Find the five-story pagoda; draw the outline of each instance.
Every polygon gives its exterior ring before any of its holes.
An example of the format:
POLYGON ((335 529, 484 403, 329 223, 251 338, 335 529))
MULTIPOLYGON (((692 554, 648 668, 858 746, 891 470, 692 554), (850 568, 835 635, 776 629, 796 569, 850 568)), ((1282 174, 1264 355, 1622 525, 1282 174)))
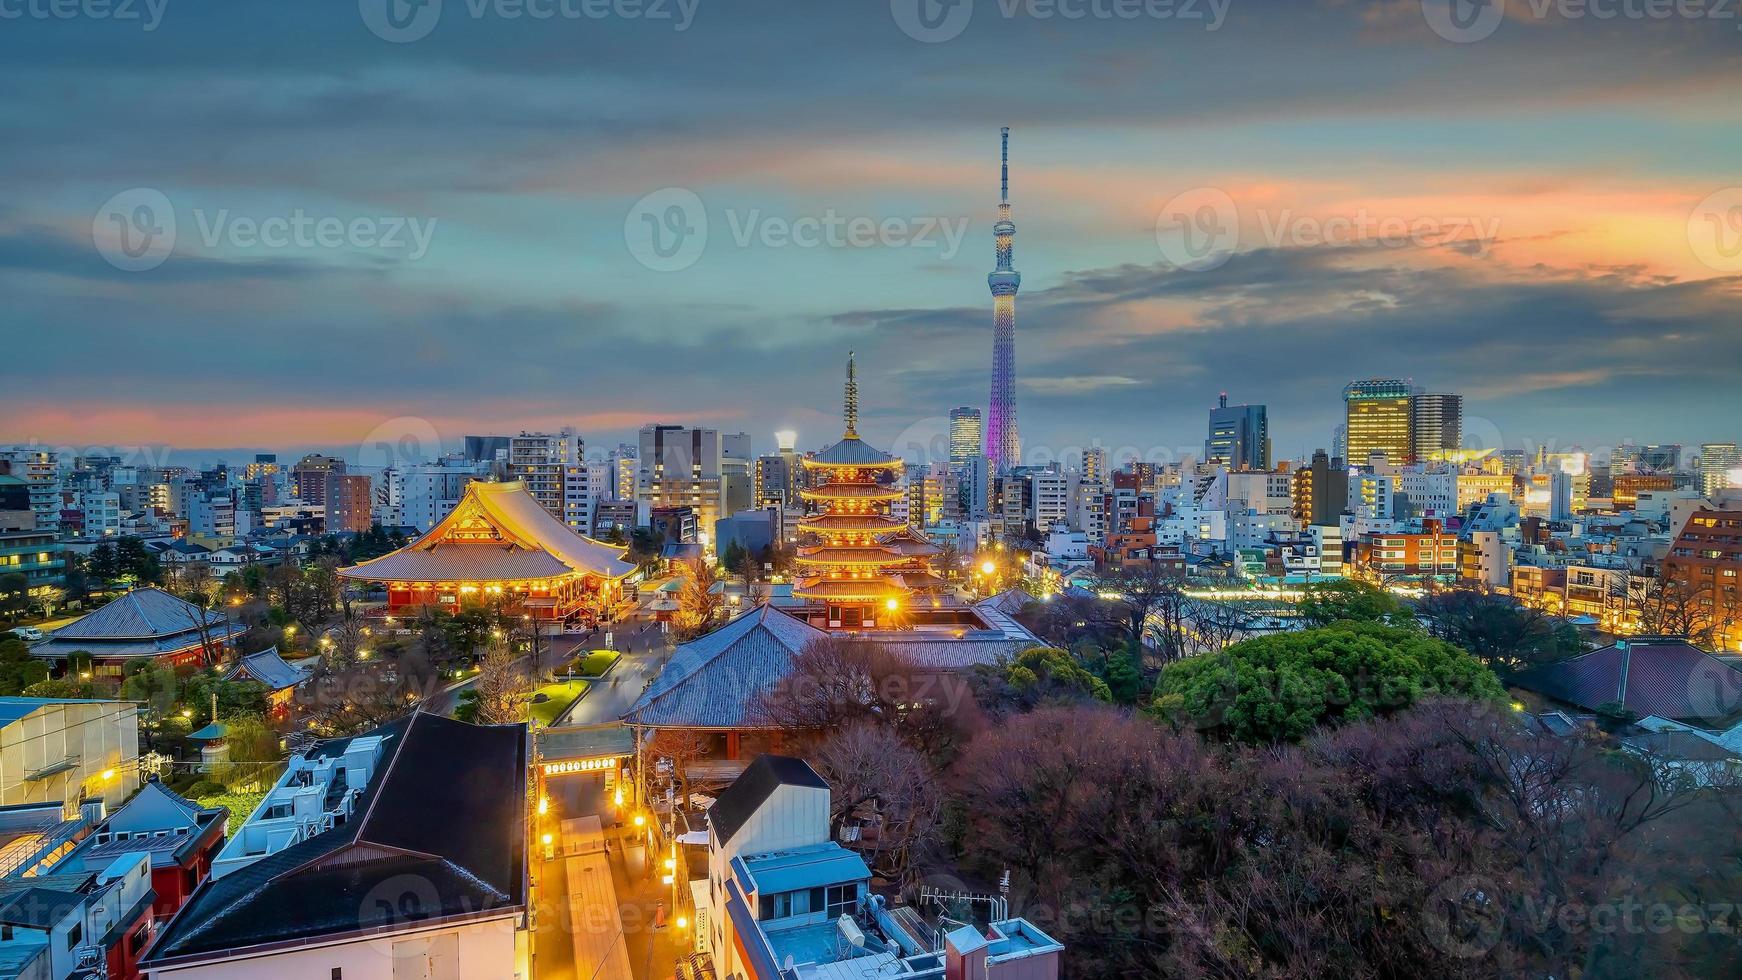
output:
POLYGON ((885 629, 902 625, 917 596, 935 594, 944 584, 930 572, 929 559, 940 550, 889 513, 893 503, 905 495, 899 483, 904 461, 866 444, 856 432, 858 397, 853 358, 850 352, 846 379, 843 437, 833 445, 802 460, 811 484, 800 492, 810 510, 797 526, 804 539, 797 553, 799 572, 793 597, 815 602, 826 608, 826 627, 834 629, 885 629))

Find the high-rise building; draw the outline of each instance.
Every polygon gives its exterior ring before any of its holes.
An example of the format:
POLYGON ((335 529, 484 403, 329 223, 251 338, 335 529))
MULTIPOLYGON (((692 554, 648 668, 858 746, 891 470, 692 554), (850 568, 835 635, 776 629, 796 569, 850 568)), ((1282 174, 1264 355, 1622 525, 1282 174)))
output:
POLYGON ((950 413, 950 464, 955 465, 964 464, 980 453, 983 431, 982 415, 979 409, 965 406, 952 409, 950 413))
POLYGON ((1295 470, 1293 481, 1293 515, 1296 520, 1309 525, 1336 525, 1343 510, 1348 504, 1350 486, 1348 470, 1321 449, 1313 454, 1310 464, 1295 470))
POLYGON ((276 454, 266 453, 256 454, 253 462, 248 464, 245 469, 245 480, 253 481, 263 477, 271 477, 276 475, 280 470, 276 454))
POLYGON ((1410 405, 1413 459, 1422 460, 1443 460, 1446 455, 1462 447, 1462 426, 1463 408, 1461 395, 1445 393, 1417 393, 1412 396, 1410 405))
MULTIPOLYGON (((721 463, 724 501, 724 510, 718 517, 724 518, 755 506, 753 469, 755 464, 751 436, 743 431, 735 434, 721 433, 721 463)), ((714 530, 710 524, 706 530, 711 534, 714 530)))
POLYGON ((328 473, 323 495, 326 511, 325 529, 329 533, 345 531, 361 532, 369 529, 372 523, 373 503, 371 478, 366 475, 353 475, 338 471, 328 473))
POLYGON ((499 455, 507 455, 512 438, 505 436, 469 435, 464 437, 463 448, 463 455, 466 460, 478 462, 493 463, 499 455))
POLYGON ((723 477, 722 440, 718 430, 666 424, 650 424, 639 429, 636 500, 650 508, 690 506, 694 509, 697 526, 711 536, 716 521, 730 514, 726 506, 726 485, 723 477))
POLYGON ((1706 443, 1701 445, 1695 464, 1702 496, 1710 497, 1732 485, 1730 472, 1742 466, 1742 456, 1736 443, 1706 443))
POLYGON ((1001 197, 998 220, 994 226, 996 263, 994 271, 988 275, 988 284, 994 300, 994 340, 992 373, 984 453, 994 474, 1002 474, 1020 464, 1020 442, 1014 400, 1015 373, 1014 358, 1015 299, 1020 286, 1021 274, 1012 268, 1014 229, 1008 197, 1008 126, 1002 129, 1001 174, 1001 197))
POLYGON ((296 463, 292 470, 293 494, 303 502, 315 506, 326 506, 327 477, 329 473, 346 473, 346 464, 342 459, 309 453, 296 463))
POLYGON ((1108 483, 1109 474, 1106 449, 1102 447, 1090 447, 1082 450, 1081 461, 1081 475, 1084 482, 1102 484, 1108 483))
POLYGON ((0 475, 11 475, 24 481, 27 485, 31 507, 35 520, 35 530, 52 533, 58 531, 62 506, 59 473, 59 457, 56 451, 27 446, 0 447, 0 475))
POLYGON ((1204 445, 1205 462, 1221 465, 1234 470, 1268 471, 1272 462, 1266 405, 1228 405, 1228 395, 1224 392, 1219 395, 1218 407, 1210 409, 1207 438, 1204 445))
POLYGON ((524 432, 509 438, 507 453, 507 475, 510 480, 520 481, 547 512, 582 533, 591 533, 591 489, 589 475, 584 459, 585 443, 573 427, 564 427, 558 433, 524 432))
POLYGON ((1346 457, 1351 465, 1365 465, 1372 454, 1383 453, 1390 462, 1403 464, 1413 457, 1411 405, 1413 390, 1408 380, 1373 379, 1353 382, 1345 387, 1346 426, 1345 447, 1346 457))

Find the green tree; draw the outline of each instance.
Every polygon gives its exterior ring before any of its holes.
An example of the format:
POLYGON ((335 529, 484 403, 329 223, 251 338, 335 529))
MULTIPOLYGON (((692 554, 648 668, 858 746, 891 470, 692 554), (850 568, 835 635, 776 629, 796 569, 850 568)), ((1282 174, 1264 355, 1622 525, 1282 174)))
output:
POLYGON ((1433 695, 1499 702, 1505 695, 1495 675, 1467 652, 1413 630, 1366 623, 1340 622, 1335 625, 1256 638, 1233 645, 1221 653, 1191 658, 1166 666, 1159 677, 1153 707, 1159 715, 1211 735, 1256 744, 1298 741, 1317 727, 1392 714, 1433 695))
POLYGON ((1343 621, 1405 625, 1411 621, 1411 615, 1403 603, 1392 593, 1371 584, 1349 579, 1309 584, 1296 607, 1309 626, 1326 626, 1343 621))
POLYGON ((48 678, 49 671, 48 664, 28 654, 28 646, 22 641, 10 636, 0 637, 0 696, 17 696, 27 688, 48 678))
POLYGON ((217 696, 218 718, 223 719, 244 715, 265 715, 267 708, 265 686, 253 681, 223 681, 215 670, 208 669, 188 677, 181 685, 179 704, 192 710, 196 719, 209 720, 213 693, 217 696))
POLYGON ((278 737, 258 714, 238 714, 225 719, 227 753, 225 762, 215 767, 214 778, 227 787, 245 786, 270 781, 272 765, 282 758, 278 737))
POLYGON ((0 575, 0 611, 5 612, 8 622, 15 621, 19 613, 23 612, 28 604, 29 579, 22 573, 13 572, 0 575))
POLYGON ((125 700, 145 703, 160 717, 171 714, 177 705, 180 687, 173 669, 159 666, 147 660, 129 666, 120 690, 120 696, 125 700))
POLYGON ((23 696, 34 698, 67 699, 89 698, 93 692, 90 683, 80 683, 66 679, 47 679, 27 686, 22 692, 23 696))
POLYGON ((1050 699, 1080 699, 1084 697, 1103 702, 1112 701, 1112 694, 1108 683, 1083 666, 1069 651, 1051 647, 1033 647, 1019 654, 1006 668, 1006 677, 1012 687, 1035 700, 1050 699))

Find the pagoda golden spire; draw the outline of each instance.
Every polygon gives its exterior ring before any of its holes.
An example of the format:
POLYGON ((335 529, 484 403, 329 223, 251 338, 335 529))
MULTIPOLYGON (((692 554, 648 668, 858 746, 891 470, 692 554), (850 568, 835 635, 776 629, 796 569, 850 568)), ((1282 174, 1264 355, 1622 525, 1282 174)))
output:
POLYGON ((858 414, 858 392, 855 373, 854 352, 850 350, 846 376, 844 404, 845 438, 857 438, 856 425, 858 414))

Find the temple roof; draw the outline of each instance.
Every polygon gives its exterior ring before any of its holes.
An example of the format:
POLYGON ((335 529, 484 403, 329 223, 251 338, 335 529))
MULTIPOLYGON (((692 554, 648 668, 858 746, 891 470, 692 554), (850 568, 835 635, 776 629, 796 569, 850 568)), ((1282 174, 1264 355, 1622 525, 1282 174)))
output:
POLYGON ((752 715, 756 696, 790 674, 793 657, 811 640, 828 634, 771 605, 762 605, 742 615, 714 631, 679 647, 659 675, 623 717, 627 724, 656 727, 739 728, 767 727, 752 715))
POLYGON ((247 630, 246 624, 226 622, 222 613, 205 610, 163 590, 147 586, 129 592, 76 621, 52 631, 48 639, 29 648, 32 656, 43 659, 61 659, 82 651, 101 659, 157 657, 199 647, 203 642, 220 643, 247 630))
POLYGON ((520 481, 496 483, 474 481, 466 486, 465 495, 448 516, 417 541, 388 555, 339 570, 341 577, 370 581, 441 582, 550 580, 579 572, 617 580, 630 574, 635 567, 621 558, 627 549, 584 537, 545 510, 520 481))
POLYGON ((231 681, 240 679, 256 681, 266 686, 269 691, 278 691, 296 687, 313 676, 313 672, 306 668, 294 667, 282 659, 276 646, 244 656, 224 674, 224 680, 231 681))
POLYGON ((901 465, 902 461, 898 458, 868 445, 856 435, 848 435, 820 452, 803 458, 803 465, 817 467, 880 467, 901 465))
POLYGON ((879 514, 817 514, 804 516, 796 523, 800 531, 845 533, 860 532, 880 534, 898 530, 906 526, 894 518, 879 514))
POLYGON ((795 557, 798 562, 810 564, 896 564, 906 561, 907 556, 900 552, 878 546, 821 546, 800 549, 795 557))
POLYGON ((792 595, 799 597, 844 600, 881 600, 891 598, 902 599, 907 597, 908 589, 894 576, 870 578, 829 578, 820 576, 813 579, 807 578, 795 584, 792 595))
POLYGON ((802 498, 816 500, 844 500, 853 499, 876 500, 891 500, 898 499, 904 495, 904 491, 896 487, 889 487, 872 483, 848 483, 836 482, 813 488, 805 488, 800 491, 802 498))

